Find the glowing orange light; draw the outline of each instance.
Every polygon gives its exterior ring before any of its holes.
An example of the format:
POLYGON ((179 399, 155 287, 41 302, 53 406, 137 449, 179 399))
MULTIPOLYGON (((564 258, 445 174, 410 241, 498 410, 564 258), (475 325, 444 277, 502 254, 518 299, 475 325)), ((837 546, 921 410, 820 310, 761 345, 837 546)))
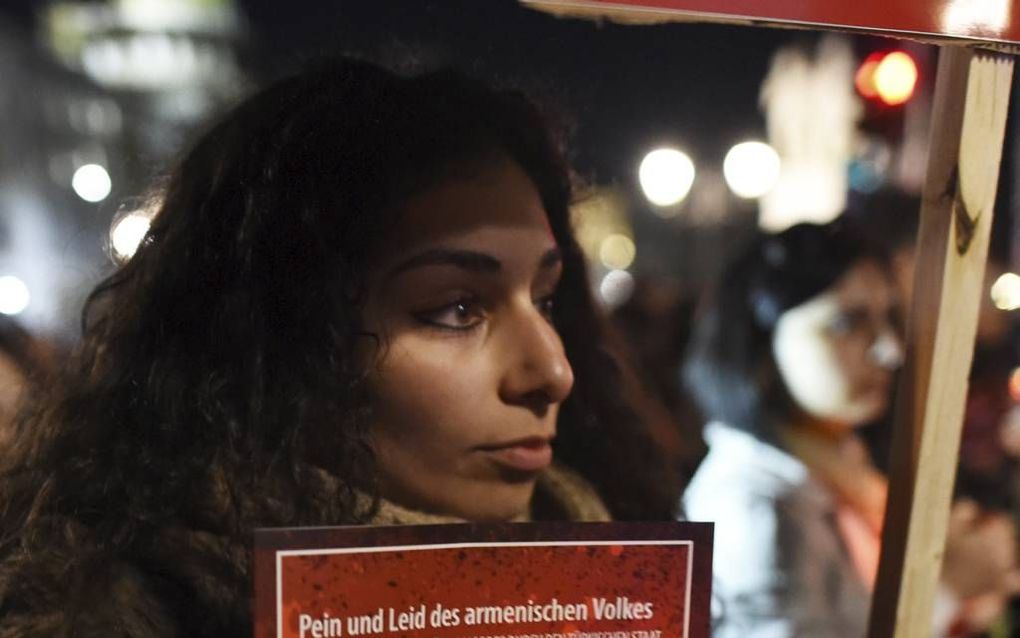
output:
POLYGON ((866 99, 877 99, 888 105, 893 106, 905 103, 913 94, 918 77, 917 67, 910 55, 901 51, 887 53, 881 52, 870 54, 857 70, 854 80, 857 91, 866 99))
POLYGON ((912 58, 904 52, 898 51, 884 56, 875 69, 873 77, 874 85, 880 99, 888 105, 897 105, 905 103, 912 96, 918 77, 918 70, 912 58))
POLYGON ((1013 400, 1020 402, 1020 368, 1016 368, 1010 375, 1008 386, 1010 395, 1013 400))
POLYGON ((873 53, 866 58, 859 68, 855 76, 855 86, 860 94, 864 97, 870 99, 878 97, 878 93, 875 86, 874 77, 875 71, 885 54, 883 53, 873 53))

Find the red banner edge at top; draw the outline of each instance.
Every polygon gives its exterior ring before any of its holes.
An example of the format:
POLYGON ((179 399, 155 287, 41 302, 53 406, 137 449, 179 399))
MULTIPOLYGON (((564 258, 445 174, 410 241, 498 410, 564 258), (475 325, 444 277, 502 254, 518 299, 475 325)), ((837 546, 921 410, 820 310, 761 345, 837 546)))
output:
MULTIPOLYGON (((615 2, 604 0, 518 0, 521 4, 537 10, 563 17, 584 17, 633 24, 657 24, 671 22, 697 22, 765 27, 826 30, 909 39, 932 44, 977 47, 994 49, 1008 53, 1020 54, 1020 40, 1016 40, 942 32, 933 30, 915 30, 801 19, 737 12, 702 11, 674 6, 660 6, 668 2, 615 2)), ((671 0, 668 4, 682 4, 676 0, 671 0)))

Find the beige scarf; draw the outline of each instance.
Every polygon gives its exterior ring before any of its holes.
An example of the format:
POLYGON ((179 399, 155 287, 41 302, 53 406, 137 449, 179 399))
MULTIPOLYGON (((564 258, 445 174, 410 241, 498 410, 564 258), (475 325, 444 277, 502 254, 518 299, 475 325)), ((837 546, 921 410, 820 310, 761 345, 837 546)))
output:
MULTIPOLYGON (((561 465, 553 465, 539 476, 536 486, 536 496, 533 501, 538 500, 539 496, 553 504, 562 514, 562 520, 577 521, 607 521, 611 520, 608 510, 591 485, 577 473, 561 465)), ((432 524, 445 524, 466 522, 460 518, 411 509, 386 500, 381 500, 376 514, 370 522, 375 525, 432 524)), ((520 522, 532 520, 538 513, 528 512, 515 521, 520 522)))

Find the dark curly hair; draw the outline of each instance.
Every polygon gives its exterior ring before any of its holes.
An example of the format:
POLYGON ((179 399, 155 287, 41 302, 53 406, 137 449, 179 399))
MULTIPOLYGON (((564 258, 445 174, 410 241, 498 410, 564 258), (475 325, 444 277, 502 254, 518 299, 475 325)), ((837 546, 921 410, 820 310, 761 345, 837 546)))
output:
POLYGON ((357 523, 367 519, 373 507, 357 494, 374 494, 376 467, 367 438, 371 415, 363 367, 354 355, 356 341, 364 336, 359 310, 365 295, 366 264, 399 217, 401 205, 409 196, 484 161, 507 156, 522 167, 538 189, 562 253, 564 269, 553 318, 575 372, 575 389, 561 408, 556 456, 594 483, 618 519, 670 518, 676 503, 676 485, 625 393, 606 391, 626 384, 619 359, 606 345, 604 324, 590 293, 584 258, 570 230, 571 181, 560 147, 536 108, 517 92, 496 92, 449 70, 404 78, 367 63, 342 59, 279 82, 243 103, 199 140, 159 190, 157 213, 138 253, 94 290, 83 312, 84 340, 64 379, 20 426, 14 451, 3 460, 0 500, 3 504, 0 588, 13 586, 12 563, 28 564, 55 543, 85 543, 122 552, 176 520, 241 539, 255 527, 357 523))

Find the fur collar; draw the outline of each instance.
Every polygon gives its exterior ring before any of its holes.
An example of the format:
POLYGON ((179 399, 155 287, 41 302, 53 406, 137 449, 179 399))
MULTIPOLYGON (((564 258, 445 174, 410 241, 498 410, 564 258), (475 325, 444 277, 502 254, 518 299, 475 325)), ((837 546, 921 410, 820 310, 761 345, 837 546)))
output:
MULTIPOLYGON (((610 521, 610 515, 606 507, 591 485, 575 472, 561 465, 553 465, 540 476, 537 482, 530 512, 517 521, 542 520, 593 521, 610 521)), ((383 499, 370 524, 379 525, 439 524, 462 523, 466 521, 456 517, 429 513, 404 507, 383 499)))

